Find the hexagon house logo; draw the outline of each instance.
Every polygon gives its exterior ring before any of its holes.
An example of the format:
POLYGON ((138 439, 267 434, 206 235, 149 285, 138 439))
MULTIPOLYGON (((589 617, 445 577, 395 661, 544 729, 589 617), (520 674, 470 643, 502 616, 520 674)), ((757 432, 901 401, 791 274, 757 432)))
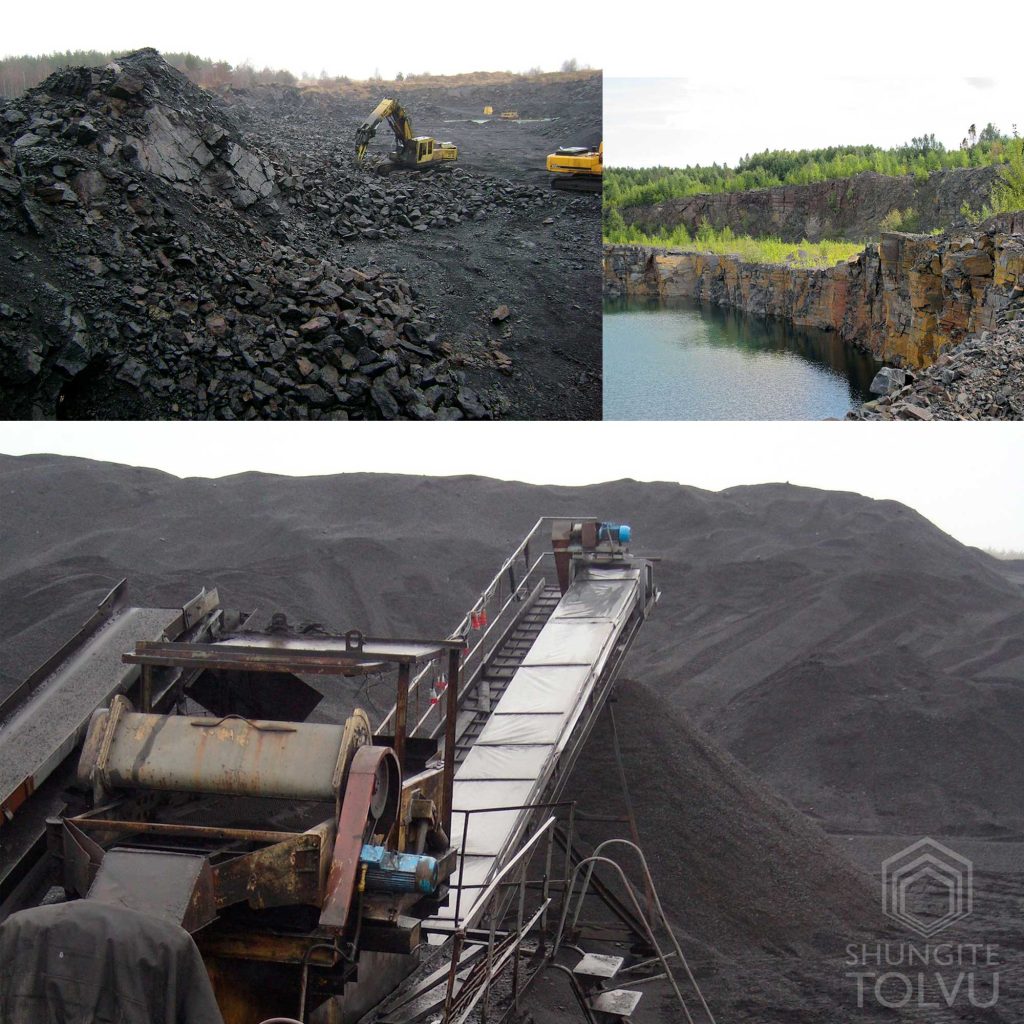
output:
POLYGON ((973 906, 973 862, 935 840, 926 837, 888 858, 882 863, 882 904, 884 913, 926 939, 931 938, 971 913, 973 906))

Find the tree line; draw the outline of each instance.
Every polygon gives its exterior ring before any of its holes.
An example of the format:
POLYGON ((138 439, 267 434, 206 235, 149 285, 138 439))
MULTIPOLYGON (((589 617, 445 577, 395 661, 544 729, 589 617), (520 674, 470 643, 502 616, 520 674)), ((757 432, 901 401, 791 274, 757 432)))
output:
POLYGON ((895 176, 912 174, 922 180, 935 171, 958 168, 987 166, 1007 162, 1019 137, 1015 125, 1012 135, 1004 134, 990 122, 979 133, 973 124, 959 149, 948 149, 931 134, 922 135, 901 146, 889 149, 873 146, 838 146, 807 150, 770 150, 743 157, 734 168, 724 165, 643 168, 607 167, 604 174, 604 202, 606 211, 617 207, 651 205, 670 199, 705 193, 744 191, 789 184, 807 184, 849 177, 868 171, 895 176))
MULTIPOLYGON (((10 99, 39 84, 53 73, 67 67, 101 67, 125 53, 90 51, 66 51, 62 53, 14 56, 0 59, 0 97, 10 99)), ((287 70, 268 68, 257 69, 246 62, 235 66, 223 61, 217 61, 190 53, 162 53, 162 58, 201 87, 213 89, 225 86, 248 87, 258 84, 296 85, 298 78, 287 70)))

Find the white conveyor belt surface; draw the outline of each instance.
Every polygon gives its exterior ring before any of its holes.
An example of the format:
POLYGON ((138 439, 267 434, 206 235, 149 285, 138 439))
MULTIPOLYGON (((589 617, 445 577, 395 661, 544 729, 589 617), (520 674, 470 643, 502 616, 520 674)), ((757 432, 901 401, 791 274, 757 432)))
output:
MULTIPOLYGON (((451 844, 459 850, 466 839, 459 913, 464 918, 486 884, 514 852, 533 813, 529 809, 496 811, 466 816, 459 811, 525 805, 539 800, 582 718, 599 710, 590 706, 590 697, 635 608, 644 598, 641 566, 591 566, 581 569, 536 639, 455 776, 451 844)), ((455 917, 458 871, 456 867, 449 906, 440 910, 432 925, 442 928, 455 917)))

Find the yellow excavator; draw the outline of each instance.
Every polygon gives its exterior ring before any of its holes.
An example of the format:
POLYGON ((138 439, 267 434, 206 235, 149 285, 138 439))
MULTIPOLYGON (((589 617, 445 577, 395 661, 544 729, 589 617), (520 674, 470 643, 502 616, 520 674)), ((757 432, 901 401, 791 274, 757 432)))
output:
POLYGON ((603 154, 603 140, 596 145, 592 145, 561 147, 547 158, 547 169, 552 175, 552 187, 559 190, 596 192, 602 189, 603 154))
POLYGON ((411 120, 408 114, 396 99, 384 98, 357 130, 355 138, 356 161, 361 162, 366 154, 367 148, 382 121, 387 121, 396 139, 397 149, 387 156, 393 167, 417 170, 433 168, 457 160, 458 148, 452 142, 442 142, 426 136, 414 136, 411 120))

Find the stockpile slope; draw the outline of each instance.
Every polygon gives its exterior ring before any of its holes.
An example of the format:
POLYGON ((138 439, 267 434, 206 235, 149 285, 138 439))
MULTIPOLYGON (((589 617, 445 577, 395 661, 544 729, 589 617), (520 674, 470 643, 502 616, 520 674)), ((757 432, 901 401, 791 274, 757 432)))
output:
MULTIPOLYGON (((697 728, 672 700, 645 683, 628 678, 620 682, 612 706, 615 728, 607 711, 596 728, 567 788, 583 813, 600 816, 628 815, 629 807, 620 786, 615 741, 617 733, 622 765, 642 847, 648 855, 658 893, 668 915, 691 941, 699 941, 724 954, 755 948, 765 953, 838 952, 836 937, 880 926, 876 893, 869 880, 851 867, 823 831, 784 801, 697 728)), ((580 835, 594 846, 605 833, 629 837, 628 827, 582 821, 580 835)), ((620 850, 612 855, 629 865, 631 859, 620 850)))
POLYGON ((158 472, 50 456, 0 459, 0 493, 5 521, 0 543, 0 592, 6 613, 0 627, 0 666, 8 689, 76 628, 111 585, 127 574, 136 603, 181 602, 204 585, 218 585, 228 606, 287 612, 291 619, 378 632, 437 634, 451 628, 509 551, 542 514, 596 513, 633 523, 639 552, 657 554, 662 600, 641 633, 625 671, 653 687, 798 808, 836 830, 1003 834, 1024 826, 1019 780, 1024 767, 1020 727, 1024 676, 1024 594, 989 555, 965 547, 901 504, 780 484, 708 492, 673 484, 622 481, 585 488, 538 487, 478 478, 425 478, 373 475, 287 479, 251 473, 221 480, 180 480, 158 472))
MULTIPOLYGON (((616 690, 611 716, 606 712, 595 729, 567 786, 577 804, 579 838, 587 849, 608 838, 633 836, 626 817, 632 807, 639 841, 650 866, 658 896, 717 1020, 754 1022, 844 1020, 855 1000, 841 960, 848 943, 876 942, 889 933, 879 911, 876 885, 849 862, 824 832, 758 780, 690 721, 671 698, 636 680, 623 679, 616 690), (616 740, 629 799, 627 804, 621 785, 616 740), (621 814, 621 824, 608 821, 621 814)), ((682 1013, 666 985, 646 986, 637 1021, 679 1021, 682 1013)), ((565 1004, 564 981, 547 977, 538 985, 536 1018, 540 1024, 561 1019, 553 1012, 565 1004)), ((639 889, 643 888, 634 855, 614 845, 603 852, 620 862, 639 889)), ((860 1017, 865 1021, 902 1019, 890 1010, 874 1010, 868 1005, 860 1017)), ((600 872, 614 885, 615 875, 604 867, 600 872)))

